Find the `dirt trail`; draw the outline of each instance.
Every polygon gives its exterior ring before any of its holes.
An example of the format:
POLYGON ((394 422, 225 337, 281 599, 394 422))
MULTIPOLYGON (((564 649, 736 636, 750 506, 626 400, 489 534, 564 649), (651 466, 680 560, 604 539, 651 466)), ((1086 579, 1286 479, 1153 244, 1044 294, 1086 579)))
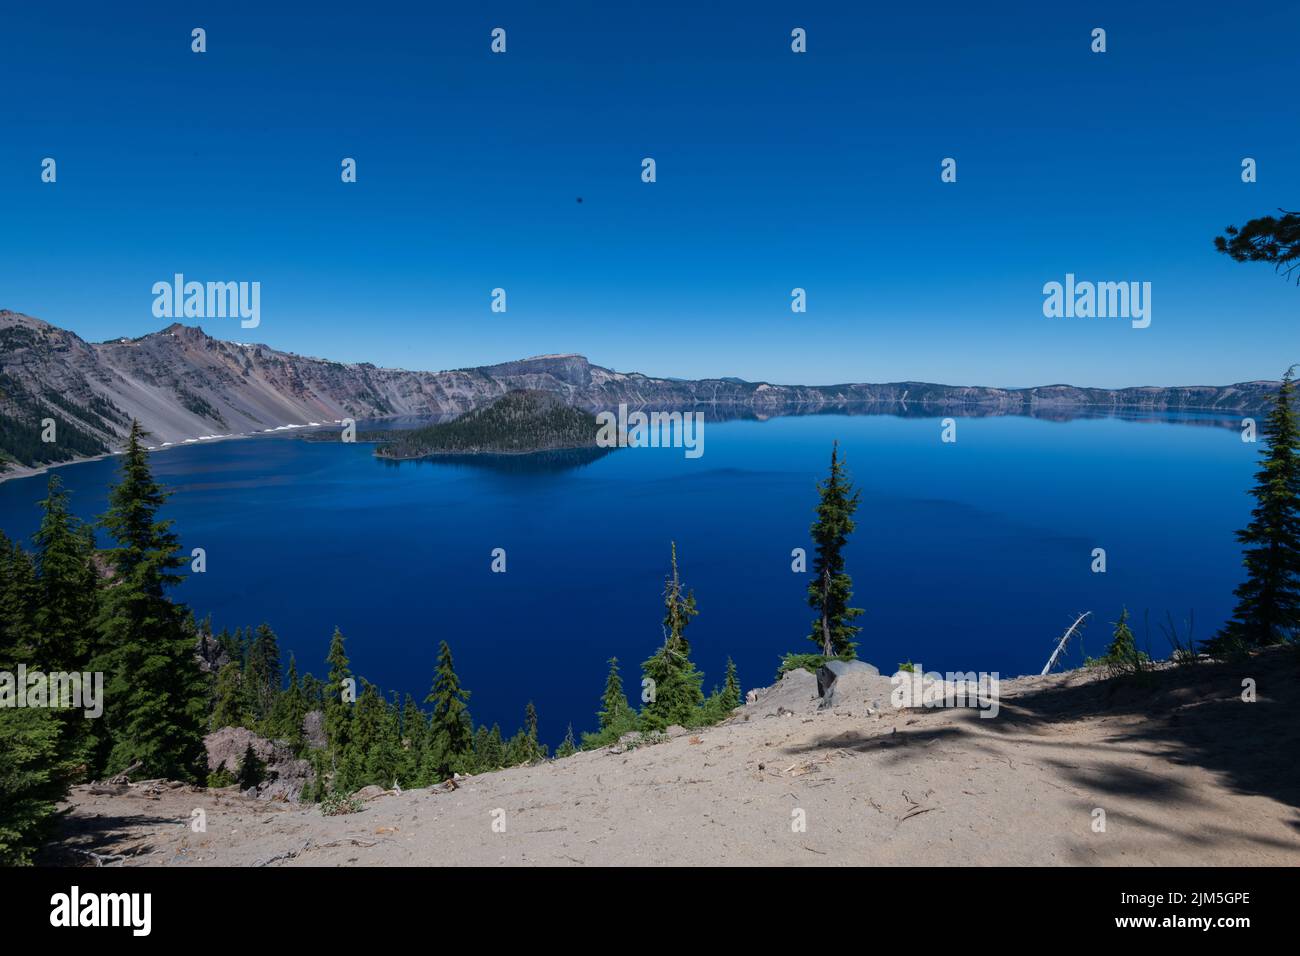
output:
POLYGON ((741 709, 727 724, 621 753, 601 751, 465 779, 454 792, 413 791, 374 798, 357 814, 326 818, 317 810, 189 787, 137 788, 117 795, 74 790, 64 838, 47 856, 62 863, 90 859, 83 851, 123 859, 113 865, 716 865, 951 865, 1300 864, 1300 718, 1300 658, 1278 650, 1238 665, 1206 664, 1157 672, 1143 681, 1105 681, 1086 671, 1003 682, 1000 715, 984 720, 973 710, 869 710, 866 699, 818 713, 812 700, 794 701, 793 714, 774 715, 773 698, 741 709), (1258 700, 1241 699, 1243 678, 1256 681, 1258 700), (195 808, 206 813, 206 833, 189 828, 195 808), (1105 832, 1094 831, 1097 808, 1105 812, 1105 832), (807 830, 796 830, 800 810, 807 830))

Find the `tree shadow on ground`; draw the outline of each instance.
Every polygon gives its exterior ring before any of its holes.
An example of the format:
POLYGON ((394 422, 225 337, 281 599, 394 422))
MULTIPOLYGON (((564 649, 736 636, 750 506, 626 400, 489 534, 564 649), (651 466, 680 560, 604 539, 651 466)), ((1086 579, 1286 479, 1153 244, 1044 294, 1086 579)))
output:
POLYGON ((134 840, 141 845, 131 847, 130 857, 149 852, 146 833, 148 829, 163 825, 179 826, 189 822, 145 813, 127 815, 113 816, 68 814, 64 816, 54 839, 40 851, 35 863, 45 866, 94 866, 96 857, 106 857, 123 854, 122 845, 134 840))
MULTIPOLYGON (((1300 809, 1300 656, 1291 648, 1274 648, 1239 662, 1209 662, 1166 667, 1137 675, 1111 677, 1085 672, 1030 679, 1001 700, 998 717, 983 720, 976 711, 913 710, 900 719, 894 733, 853 733, 821 738, 797 750, 810 751, 833 747, 860 752, 888 751, 890 760, 909 759, 919 750, 940 741, 964 748, 995 747, 1000 739, 1017 746, 1076 747, 1089 766, 1067 763, 1045 754, 1042 763, 1056 770, 1064 782, 1081 788, 1151 801, 1164 806, 1199 802, 1187 787, 1154 773, 1106 763, 1106 753, 1135 753, 1181 766, 1198 767, 1215 774, 1226 788, 1239 794, 1267 797, 1300 809), (1078 721, 1113 723, 1115 731, 1091 742, 1072 742, 1059 732, 1078 721), (1243 701, 1244 681, 1254 681, 1255 702, 1243 701)), ((1300 820, 1287 823, 1300 832, 1300 820)))

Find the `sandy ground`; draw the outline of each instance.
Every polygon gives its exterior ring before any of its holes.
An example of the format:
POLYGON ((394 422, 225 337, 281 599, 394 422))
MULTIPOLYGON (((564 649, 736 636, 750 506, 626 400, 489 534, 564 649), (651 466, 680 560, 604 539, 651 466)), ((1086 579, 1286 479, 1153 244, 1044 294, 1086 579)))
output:
POLYGON ((1278 650, 1239 664, 1200 664, 1113 682, 1083 671, 1002 682, 1001 714, 984 720, 973 709, 896 710, 874 693, 821 713, 807 693, 782 695, 779 687, 723 725, 620 753, 600 751, 466 779, 453 792, 416 791, 378 796, 356 814, 324 818, 317 808, 262 802, 230 792, 178 786, 137 786, 117 795, 74 790, 63 839, 46 853, 47 862, 85 864, 88 850, 115 865, 225 866, 444 865, 1130 865, 1300 865, 1299 656, 1278 650), (193 832, 189 820, 197 808, 206 813, 206 833, 193 832), (1256 681, 1257 701, 1241 700, 1244 678, 1256 681), (1105 813, 1105 832, 1095 830, 1098 808, 1105 813), (869 714, 872 697, 884 707, 869 714))

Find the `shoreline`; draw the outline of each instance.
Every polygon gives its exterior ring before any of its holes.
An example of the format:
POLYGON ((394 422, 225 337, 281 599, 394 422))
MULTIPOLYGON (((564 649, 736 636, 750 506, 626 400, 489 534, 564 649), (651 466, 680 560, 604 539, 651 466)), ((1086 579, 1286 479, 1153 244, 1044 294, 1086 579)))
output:
MULTIPOLYGON (((262 437, 273 437, 277 434, 304 429, 324 428, 337 423, 310 423, 306 424, 287 424, 260 431, 225 435, 211 435, 145 446, 150 455, 180 448, 262 437)), ((36 466, 28 466, 15 463, 7 470, 0 472, 0 482, 37 477, 56 469, 117 457, 123 453, 120 449, 93 456, 81 457, 60 462, 48 463, 36 466)))
MULTIPOLYGON (((438 450, 416 455, 397 456, 380 454, 377 448, 373 453, 374 457, 382 460, 395 462, 408 461, 419 461, 434 458, 454 457, 459 458, 484 457, 519 457, 550 452, 597 450, 602 446, 594 445, 565 445, 524 450, 499 450, 493 449, 444 451, 438 450)), ((384 442, 377 440, 372 441, 382 447, 384 442)))
MULTIPOLYGON (((1142 405, 1106 405, 1091 403, 1071 403, 1058 405, 1037 405, 1030 408, 1059 410, 1080 409, 1110 409, 1110 414, 1100 417, 1121 417, 1116 413, 1123 411, 1157 414, 1198 412, 1219 415, 1227 419, 1261 411, 1248 409, 1221 409, 1193 406, 1174 408, 1160 408, 1142 405)), ((326 423, 286 424, 258 431, 220 436, 205 436, 164 443, 148 447, 151 453, 188 445, 257 437, 289 431, 325 428, 342 422, 338 420, 326 423)), ((118 455, 121 451, 112 451, 99 455, 75 458, 65 461, 34 466, 15 463, 0 473, 0 483, 47 474, 51 469, 100 460, 118 455)), ((375 457, 395 462, 420 460, 432 457, 498 455, 504 456, 533 454, 545 451, 580 450, 590 446, 567 446, 531 450, 526 452, 508 451, 473 452, 435 452, 418 456, 391 457, 375 454, 375 457)), ((856 400, 837 402, 796 401, 783 403, 785 407, 868 405, 892 405, 907 409, 909 403, 904 398, 890 403, 856 400)), ((1017 409, 1004 409, 995 405, 966 404, 958 407, 971 410, 992 409, 992 413, 976 417, 1040 417, 1026 411, 1017 409)), ((922 400, 914 403, 923 407, 933 406, 965 418, 948 403, 933 403, 922 400)), ((387 421, 400 418, 423 417, 403 413, 364 419, 368 421, 387 421)), ((755 412, 766 411, 757 404, 737 405, 732 403, 727 408, 745 408, 755 412)), ((774 412, 765 416, 762 420, 792 416, 774 412)), ((705 403, 706 407, 718 407, 716 403, 705 403)), ((377 439, 363 443, 379 443, 377 439)))

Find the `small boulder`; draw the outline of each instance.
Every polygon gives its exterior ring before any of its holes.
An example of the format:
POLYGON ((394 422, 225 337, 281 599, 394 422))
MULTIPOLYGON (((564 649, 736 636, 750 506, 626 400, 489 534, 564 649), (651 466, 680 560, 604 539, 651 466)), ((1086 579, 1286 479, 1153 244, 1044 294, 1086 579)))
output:
POLYGON ((856 659, 845 661, 835 659, 826 662, 817 670, 818 695, 824 697, 836 680, 843 676, 851 674, 866 674, 872 676, 879 676, 879 670, 875 666, 863 661, 856 659))
POLYGON ((753 690, 747 696, 746 713, 759 716, 776 715, 782 708, 798 715, 816 711, 818 695, 817 690, 817 678, 810 672, 801 668, 786 672, 778 682, 770 687, 753 690))
POLYGON ((841 708, 850 705, 867 705, 869 710, 880 710, 880 700, 888 700, 892 689, 892 684, 889 678, 881 676, 877 668, 863 660, 841 661, 828 661, 818 672, 818 682, 821 693, 820 709, 841 708))

